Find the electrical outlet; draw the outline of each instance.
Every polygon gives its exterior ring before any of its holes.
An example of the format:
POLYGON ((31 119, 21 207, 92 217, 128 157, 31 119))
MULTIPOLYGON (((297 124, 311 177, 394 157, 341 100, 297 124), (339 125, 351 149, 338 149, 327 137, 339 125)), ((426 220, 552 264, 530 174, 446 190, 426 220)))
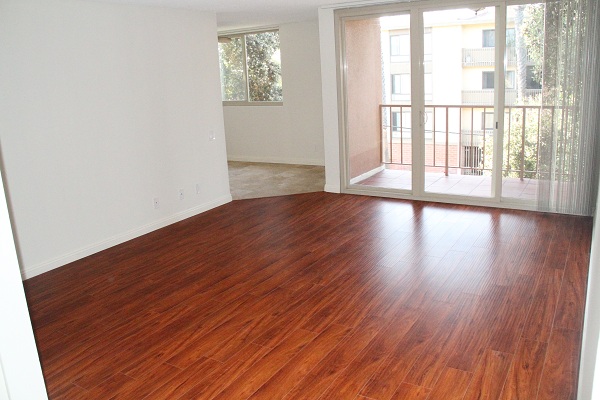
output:
POLYGON ((179 189, 179 200, 184 200, 184 191, 183 189, 179 189))
POLYGON ((196 194, 201 194, 201 189, 200 184, 196 184, 196 194))
POLYGON ((216 140, 215 130, 214 132, 214 130, 210 130, 209 133, 209 140, 212 141, 216 140))
POLYGON ((157 197, 153 198, 153 205, 154 209, 158 209, 160 206, 159 199, 160 198, 157 197))

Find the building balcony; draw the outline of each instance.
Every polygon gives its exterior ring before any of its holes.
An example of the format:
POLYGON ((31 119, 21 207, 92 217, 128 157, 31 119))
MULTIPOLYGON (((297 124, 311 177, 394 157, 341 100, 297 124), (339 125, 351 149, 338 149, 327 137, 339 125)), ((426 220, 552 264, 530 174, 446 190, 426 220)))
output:
MULTIPOLYGON (((495 47, 488 47, 484 48, 462 48, 462 63, 463 67, 490 67, 494 66, 495 60, 495 47)), ((508 66, 516 66, 517 62, 517 58, 516 49, 513 47, 507 47, 506 50, 507 55, 506 60, 508 66)), ((532 65, 532 61, 528 54, 526 61, 527 65, 532 65)))
MULTIPOLYGON (((493 107, 494 101, 494 89, 482 89, 480 90, 468 90, 462 91, 462 104, 467 105, 485 105, 493 107)), ((508 106, 512 106, 516 104, 517 100, 517 89, 507 89, 505 92, 505 104, 508 106)), ((541 89, 526 89, 525 94, 528 97, 535 96, 541 94, 541 89)))

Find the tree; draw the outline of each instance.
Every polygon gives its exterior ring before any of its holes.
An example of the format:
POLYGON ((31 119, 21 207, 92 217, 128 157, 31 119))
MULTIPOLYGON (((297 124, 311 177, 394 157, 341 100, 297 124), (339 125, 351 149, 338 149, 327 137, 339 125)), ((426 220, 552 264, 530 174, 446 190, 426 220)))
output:
POLYGON ((219 44, 219 51, 221 78, 222 98, 225 101, 243 101, 247 100, 246 95, 246 88, 244 68, 243 49, 243 37, 224 38, 219 44))
POLYGON ((255 34, 246 35, 247 68, 248 72, 248 85, 250 101, 282 101, 281 66, 279 54, 280 43, 278 32, 264 32, 255 34))
POLYGON ((515 44, 517 67, 517 102, 523 104, 525 97, 526 79, 527 50, 523 36, 525 5, 518 5, 515 9, 515 16, 514 20, 515 24, 515 44))
POLYGON ((219 44, 222 92, 223 100, 228 101, 282 101, 281 66, 279 49, 280 45, 278 32, 261 32, 263 33, 250 34, 223 39, 219 44))
MULTIPOLYGON (((540 140, 540 114, 541 96, 528 96, 526 89, 528 89, 528 80, 533 80, 541 82, 544 57, 544 40, 545 36, 544 23, 545 4, 515 5, 515 44, 517 56, 517 106, 522 106, 512 110, 509 117, 507 112, 505 120, 505 134, 503 168, 505 177, 537 178, 539 154, 544 145, 540 140), (528 66, 533 67, 533 74, 528 76, 528 66)), ((542 120, 545 121, 545 117, 542 113, 542 120)))
POLYGON ((544 59, 544 35, 545 37, 544 16, 545 4, 530 4, 525 7, 522 24, 522 35, 524 43, 528 53, 528 57, 534 68, 534 77, 538 82, 542 82, 542 67, 544 59))

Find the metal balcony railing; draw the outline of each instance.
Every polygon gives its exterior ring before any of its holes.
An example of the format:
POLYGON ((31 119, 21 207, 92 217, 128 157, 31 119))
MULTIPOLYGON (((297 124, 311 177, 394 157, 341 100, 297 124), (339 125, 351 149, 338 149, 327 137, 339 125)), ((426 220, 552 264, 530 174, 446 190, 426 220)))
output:
MULTIPOLYGON (((426 105, 423 119, 425 126, 425 167, 441 170, 448 176, 450 168, 463 174, 481 175, 492 170, 493 146, 494 132, 493 105, 426 105)), ((542 113, 549 113, 546 117, 554 119, 554 107, 543 108, 539 106, 506 106, 504 120, 503 176, 517 176, 521 179, 527 177, 536 178, 539 174, 540 129, 542 113)), ((412 109, 410 105, 388 104, 379 105, 381 133, 381 163, 408 166, 412 165, 412 109)))
MULTIPOLYGON (((486 105, 490 106, 494 104, 494 89, 482 89, 480 90, 466 90, 462 91, 462 103, 465 105, 486 105)), ((505 92, 505 104, 509 106, 514 106, 517 101, 517 89, 507 89, 505 92)), ((541 89, 525 89, 525 95, 527 98, 541 94, 541 89)))
MULTIPOLYGON (((495 47, 488 47, 484 48, 462 48, 462 63, 463 67, 478 66, 494 66, 495 58, 495 47)), ((506 61, 508 66, 515 66, 517 63, 517 56, 515 47, 506 47, 506 61)), ((527 53, 526 63, 532 66, 533 61, 527 53)))

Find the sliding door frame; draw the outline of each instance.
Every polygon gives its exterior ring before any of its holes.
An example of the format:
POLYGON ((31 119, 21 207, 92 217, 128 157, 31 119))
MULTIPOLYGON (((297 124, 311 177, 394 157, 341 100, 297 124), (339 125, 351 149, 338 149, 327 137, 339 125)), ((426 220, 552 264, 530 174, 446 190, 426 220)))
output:
POLYGON ((336 39, 337 86, 338 90, 340 154, 340 185, 342 193, 357 194, 439 202, 532 210, 536 210, 536 204, 502 197, 502 166, 503 152, 505 85, 506 12, 508 6, 518 4, 526 4, 531 2, 519 0, 515 1, 497 0, 493 1, 449 0, 424 0, 423 1, 392 3, 373 6, 360 6, 335 10, 334 15, 336 39), (480 7, 495 7, 495 42, 494 145, 494 152, 491 197, 474 197, 458 195, 449 195, 424 192, 425 170, 424 164, 425 153, 423 129, 425 108, 424 93, 424 75, 423 12, 462 8, 478 8, 480 7), (412 162, 412 190, 370 187, 350 183, 349 168, 349 139, 346 118, 348 114, 347 93, 347 66, 345 58, 345 35, 344 24, 348 20, 375 18, 410 13, 411 59, 411 86, 412 162))

